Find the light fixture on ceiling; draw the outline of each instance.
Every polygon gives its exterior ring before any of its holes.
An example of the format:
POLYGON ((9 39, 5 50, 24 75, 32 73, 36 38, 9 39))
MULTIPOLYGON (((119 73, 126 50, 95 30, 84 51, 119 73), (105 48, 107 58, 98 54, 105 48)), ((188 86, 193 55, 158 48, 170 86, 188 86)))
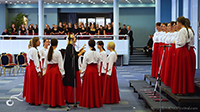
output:
POLYGON ((28 2, 31 3, 31 1, 28 2))
POLYGON ((23 4, 23 2, 20 3, 23 4))
POLYGON ((151 3, 155 3, 154 0, 150 0, 153 2, 151 3))
POLYGON ((69 3, 69 2, 70 1, 66 2, 69 3))
POLYGON ((16 5, 16 3, 13 4, 16 5))
POLYGON ((61 3, 57 3, 60 5, 61 5, 61 3))
POLYGON ((57 3, 59 2, 54 2, 57 3))
POLYGON ((141 3, 143 2, 141 0, 137 0, 141 3))
POLYGON ((46 4, 46 2, 43 3, 46 4))
POLYGON ((27 5, 27 3, 24 4, 27 5))
POLYGON ((12 4, 12 2, 9 3, 12 4))
POLYGON ((65 0, 64 0, 64 2, 68 2, 65 0))
POLYGON ((71 2, 70 4, 72 4, 71 2))
POLYGON ((5 1, 6 4, 8 1, 5 1))
POLYGON ((80 3, 83 4, 85 3, 80 3))
POLYGON ((54 0, 51 1, 54 2, 54 0))
POLYGON ((91 0, 88 0, 88 2, 91 2, 91 0))
POLYGON ((76 2, 79 2, 79 0, 76 0, 76 2))
POLYGON ((50 4, 48 3, 47 3, 48 5, 50 4))

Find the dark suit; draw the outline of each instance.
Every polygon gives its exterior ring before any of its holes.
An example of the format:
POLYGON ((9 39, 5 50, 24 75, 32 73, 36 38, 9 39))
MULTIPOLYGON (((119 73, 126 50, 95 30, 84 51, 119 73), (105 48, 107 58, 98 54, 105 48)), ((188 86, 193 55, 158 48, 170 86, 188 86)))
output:
POLYGON ((127 36, 128 34, 130 41, 129 39, 130 49, 130 54, 134 53, 133 52, 133 40, 134 42, 133 35, 133 31, 131 30, 127 32, 127 36))

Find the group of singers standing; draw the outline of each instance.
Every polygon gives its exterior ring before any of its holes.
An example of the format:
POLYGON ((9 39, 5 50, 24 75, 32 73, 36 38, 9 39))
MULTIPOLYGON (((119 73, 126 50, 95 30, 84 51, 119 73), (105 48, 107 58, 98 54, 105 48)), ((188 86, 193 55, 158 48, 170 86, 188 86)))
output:
POLYGON ((159 23, 161 22, 156 23, 156 28, 158 32, 155 32, 153 39, 154 43, 153 50, 152 67, 151 74, 152 77, 157 78, 158 72, 159 72, 159 68, 161 65, 160 76, 161 80, 166 86, 170 86, 172 94, 173 93, 179 95, 187 95, 195 92, 194 80, 196 67, 196 57, 194 51, 194 32, 191 27, 189 19, 186 18, 182 16, 178 18, 176 22, 164 23, 159 23), (163 61, 161 61, 162 59, 163 57, 163 61))
POLYGON ((51 45, 48 49, 49 44, 49 40, 44 38, 43 42, 44 46, 39 52, 37 48, 40 44, 40 41, 38 37, 34 37, 30 40, 29 49, 27 54, 28 62, 25 73, 24 82, 23 96, 30 105, 36 105, 47 104, 51 107, 57 107, 63 106, 67 103, 74 103, 79 102, 79 106, 90 108, 96 107, 99 108, 104 104, 108 104, 119 103, 120 99, 116 70, 115 65, 117 59, 117 55, 115 49, 115 45, 112 41, 108 43, 107 48, 110 52, 109 56, 107 58, 107 53, 105 52, 104 45, 103 41, 97 41, 97 47, 100 51, 98 53, 95 48, 96 43, 92 38, 87 42, 91 51, 84 52, 85 45, 77 52, 74 47, 75 45, 76 39, 73 35, 69 35, 68 39, 68 43, 64 58, 64 62, 62 57, 61 52, 56 49, 58 44, 58 40, 54 38, 51 41, 51 45), (78 58, 84 54, 83 62, 81 63, 78 62, 78 58), (81 85, 81 77, 83 81, 81 85))

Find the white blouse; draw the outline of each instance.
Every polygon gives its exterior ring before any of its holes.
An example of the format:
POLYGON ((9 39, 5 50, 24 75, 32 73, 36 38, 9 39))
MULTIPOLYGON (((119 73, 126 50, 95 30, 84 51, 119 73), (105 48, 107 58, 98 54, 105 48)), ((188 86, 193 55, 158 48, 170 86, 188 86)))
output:
POLYGON ((166 37, 165 40, 165 44, 170 44, 171 42, 172 34, 174 33, 168 32, 166 37))
POLYGON ((58 64, 59 70, 62 75, 66 74, 65 73, 63 65, 63 59, 61 53, 61 52, 56 49, 54 49, 52 59, 51 61, 48 61, 47 57, 45 58, 44 65, 44 73, 46 73, 47 65, 50 64, 58 64))
POLYGON ((94 51, 90 51, 92 50, 89 51, 84 54, 84 56, 83 61, 81 69, 81 73, 82 72, 80 76, 83 77, 87 67, 87 64, 93 64, 91 63, 96 64, 97 64, 98 68, 98 73, 100 70, 100 56, 98 52, 94 51))
POLYGON ((158 42, 163 42, 163 38, 164 38, 166 33, 162 31, 161 30, 160 35, 158 38, 158 42))
POLYGON ((113 50, 109 55, 107 59, 108 59, 108 68, 107 75, 111 76, 112 72, 113 65, 117 60, 117 56, 115 52, 113 50))
POLYGON ((153 36, 153 41, 154 43, 158 43, 158 37, 160 34, 160 32, 155 32, 153 36))
POLYGON ((181 28, 178 33, 177 35, 177 39, 176 37, 175 42, 176 48, 178 48, 182 47, 187 43, 188 39, 188 33, 186 28, 181 28))
POLYGON ((102 64, 101 73, 106 73, 107 63, 107 53, 105 51, 101 51, 103 52, 100 52, 100 60, 102 64))
POLYGON ((170 40, 172 44, 175 40, 176 40, 178 32, 176 30, 172 35, 172 36, 170 40))
POLYGON ((28 64, 30 60, 34 61, 34 63, 37 73, 41 72, 39 60, 38 54, 38 50, 36 48, 32 47, 28 50, 27 56, 28 62, 28 64))
POLYGON ((189 34, 188 45, 190 46, 194 46, 194 35, 191 29, 188 29, 189 34))
POLYGON ((47 48, 42 47, 39 52, 40 54, 41 60, 45 58, 47 56, 49 48, 45 49, 47 48))

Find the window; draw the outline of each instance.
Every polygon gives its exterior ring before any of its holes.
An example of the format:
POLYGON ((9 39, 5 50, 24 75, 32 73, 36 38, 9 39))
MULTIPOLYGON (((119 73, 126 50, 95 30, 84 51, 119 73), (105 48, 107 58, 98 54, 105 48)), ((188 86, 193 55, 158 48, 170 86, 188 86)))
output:
POLYGON ((79 24, 81 21, 84 25, 86 22, 86 18, 79 18, 78 20, 79 24))
POLYGON ((96 24, 99 24, 100 27, 100 25, 104 26, 105 24, 105 18, 103 17, 96 17, 96 24))
POLYGON ((95 23, 95 18, 88 18, 88 24, 93 23, 91 24, 95 23))
POLYGON ((108 25, 108 23, 111 23, 111 19, 110 18, 106 18, 106 25, 108 25))

